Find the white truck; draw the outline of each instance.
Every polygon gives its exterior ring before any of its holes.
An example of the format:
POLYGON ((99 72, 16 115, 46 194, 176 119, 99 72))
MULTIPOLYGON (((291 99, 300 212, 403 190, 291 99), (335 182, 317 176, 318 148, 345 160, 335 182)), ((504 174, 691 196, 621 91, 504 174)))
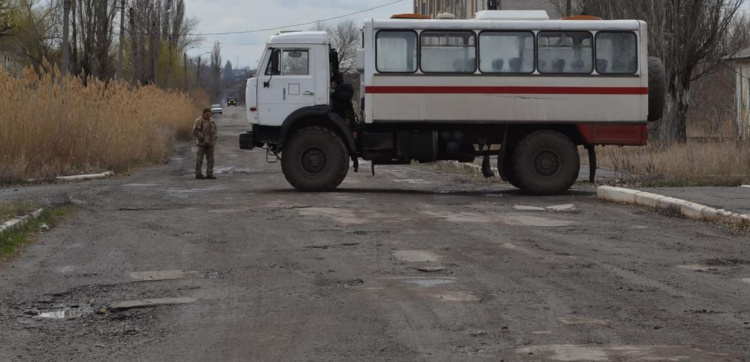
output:
POLYGON ((346 177, 351 164, 356 172, 361 158, 375 165, 446 160, 470 162, 482 156, 485 176, 492 176, 489 156, 497 156, 500 177, 517 187, 532 194, 559 194, 569 189, 578 178, 580 163, 578 146, 588 148, 592 171, 596 169, 595 145, 646 145, 648 122, 660 119, 664 104, 664 70, 659 60, 647 56, 647 24, 637 20, 602 20, 584 16, 550 21, 545 12, 484 11, 469 20, 432 20, 409 14, 382 20, 367 20, 362 29, 362 42, 356 61, 361 82, 359 99, 353 100, 353 86, 344 82, 338 68, 338 57, 325 32, 290 32, 270 37, 256 76, 246 82, 248 117, 252 130, 240 135, 240 149, 263 148, 280 159, 284 176, 293 187, 306 191, 327 191, 335 189, 346 177))

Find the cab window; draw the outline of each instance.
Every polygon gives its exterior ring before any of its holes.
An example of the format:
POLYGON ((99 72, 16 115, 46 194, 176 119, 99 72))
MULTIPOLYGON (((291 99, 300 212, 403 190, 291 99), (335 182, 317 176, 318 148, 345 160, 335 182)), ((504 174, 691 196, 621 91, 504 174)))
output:
POLYGON ((282 57, 282 75, 309 75, 309 50, 284 50, 282 57))

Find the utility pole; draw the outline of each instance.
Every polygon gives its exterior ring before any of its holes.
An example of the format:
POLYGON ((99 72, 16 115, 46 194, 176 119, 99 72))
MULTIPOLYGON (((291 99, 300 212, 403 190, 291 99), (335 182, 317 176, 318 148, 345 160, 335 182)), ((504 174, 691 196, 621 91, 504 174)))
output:
POLYGON ((69 67, 70 50, 69 47, 69 30, 71 2, 73 0, 64 0, 63 40, 62 47, 62 67, 61 71, 63 76, 67 74, 69 67))
POLYGON ((120 31, 119 48, 118 59, 119 63, 118 66, 117 79, 122 82, 123 76, 124 40, 125 39, 124 35, 125 27, 125 0, 121 0, 120 16, 120 31))

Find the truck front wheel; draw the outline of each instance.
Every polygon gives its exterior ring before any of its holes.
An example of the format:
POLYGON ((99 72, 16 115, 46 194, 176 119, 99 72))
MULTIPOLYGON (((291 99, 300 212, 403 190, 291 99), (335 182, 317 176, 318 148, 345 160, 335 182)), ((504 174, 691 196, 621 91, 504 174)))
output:
POLYGON ((318 127, 308 127, 295 132, 286 143, 282 152, 282 170, 288 182, 295 188, 302 191, 319 192, 330 191, 338 187, 347 175, 349 166, 348 152, 342 141, 333 131, 318 127))
POLYGON ((540 130, 527 135, 517 146, 513 153, 513 167, 518 185, 521 190, 529 193, 547 195, 563 193, 573 185, 578 177, 580 166, 580 159, 575 144, 565 135, 556 131, 546 130, 540 130))

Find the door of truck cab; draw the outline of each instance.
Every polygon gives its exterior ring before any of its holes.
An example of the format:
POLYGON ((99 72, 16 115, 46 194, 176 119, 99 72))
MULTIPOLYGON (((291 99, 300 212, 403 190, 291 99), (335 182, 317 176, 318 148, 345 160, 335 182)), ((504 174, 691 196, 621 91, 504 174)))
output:
POLYGON ((269 48, 268 52, 267 61, 258 78, 258 113, 260 124, 272 126, 280 126, 289 115, 296 110, 304 107, 327 103, 328 96, 326 90, 319 87, 316 77, 316 51, 315 47, 305 46, 287 46, 283 47, 269 48))

